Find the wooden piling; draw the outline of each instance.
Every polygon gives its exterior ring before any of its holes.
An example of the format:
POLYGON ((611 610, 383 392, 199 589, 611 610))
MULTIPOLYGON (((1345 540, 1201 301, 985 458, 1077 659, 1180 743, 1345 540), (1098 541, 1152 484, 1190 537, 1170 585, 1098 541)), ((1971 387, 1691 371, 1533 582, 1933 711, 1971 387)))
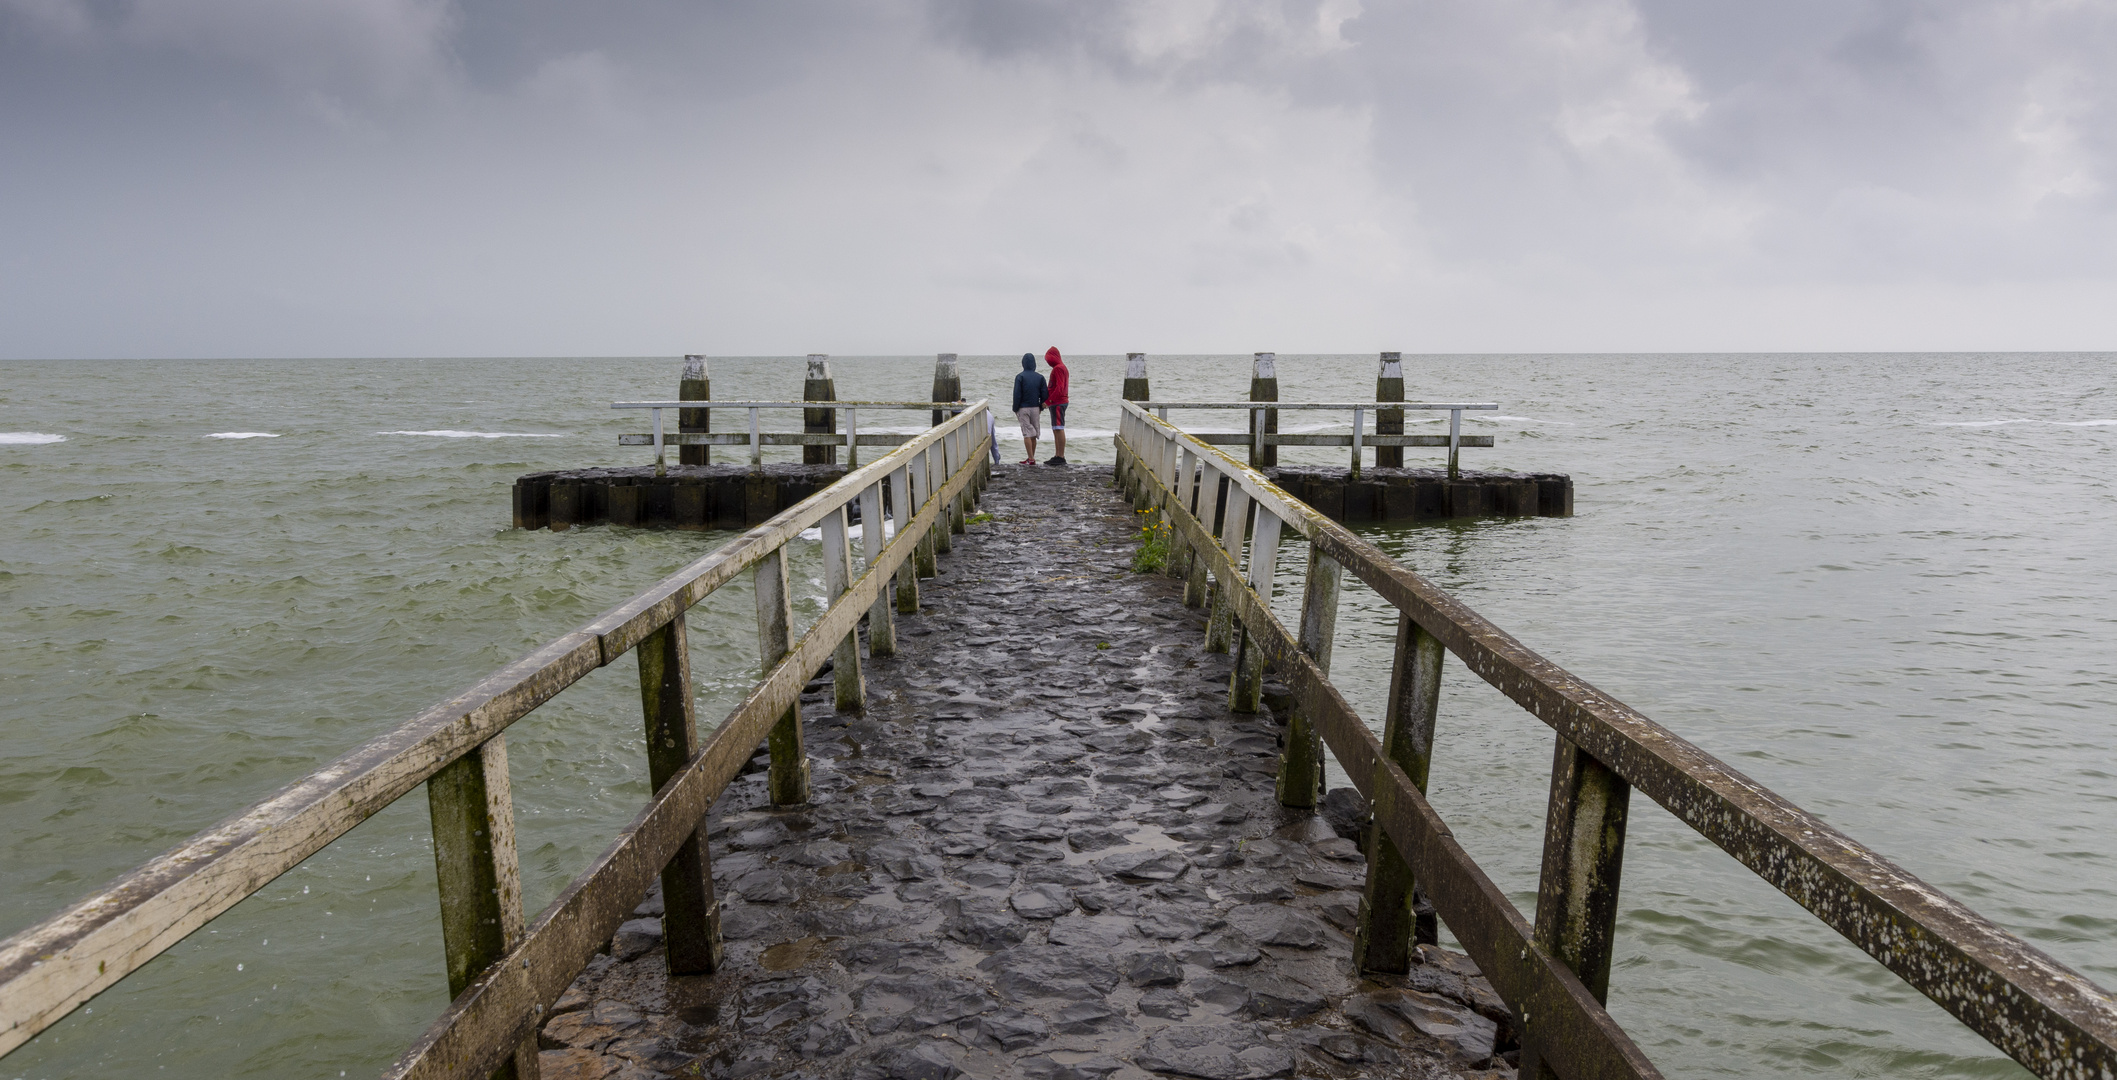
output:
MULTIPOLYGON (((1615 927, 1630 785, 1560 733, 1556 738, 1543 860, 1533 936, 1536 946, 1570 968, 1598 1002, 1606 1003, 1615 927)), ((1537 1038, 1523 1040, 1519 1075, 1538 1080, 1556 1077, 1537 1038)))
MULTIPOLYGON (((1253 375, 1249 398, 1253 402, 1268 401, 1275 402, 1279 400, 1275 352, 1256 352, 1254 356, 1253 375)), ((1262 469, 1276 466, 1278 462, 1278 447, 1252 442, 1249 463, 1252 468, 1262 469)), ((1277 434, 1279 430, 1278 409, 1262 410, 1262 434, 1277 434)), ((1250 427, 1253 432, 1258 431, 1256 415, 1252 414, 1250 427)))
MULTIPOLYGON (((1311 545, 1297 640, 1300 650, 1313 660, 1321 673, 1328 675, 1342 580, 1342 565, 1311 545)), ((1285 737, 1277 783, 1277 796, 1281 805, 1297 808, 1314 808, 1322 792, 1324 777, 1324 749, 1321 737, 1304 708, 1296 704, 1285 737)))
MULTIPOLYGON (((686 357, 680 382, 678 400, 707 401, 711 399, 708 362, 705 355, 689 353, 686 357)), ((681 409, 679 413, 678 429, 680 433, 710 433, 710 411, 705 409, 681 409)), ((679 463, 683 465, 709 465, 711 447, 704 445, 684 445, 679 448, 679 463)))
MULTIPOLYGON (((759 649, 761 669, 768 673, 791 650, 793 625, 785 549, 777 547, 755 564, 753 578, 759 633, 759 649)), ((801 805, 808 802, 810 771, 803 740, 799 703, 798 699, 777 719, 768 737, 770 753, 769 795, 773 806, 801 805)))
MULTIPOLYGON (((958 402, 963 400, 957 353, 938 353, 930 400, 937 402, 958 402)), ((949 414, 937 408, 931 415, 931 426, 938 426, 946 420, 949 414)))
POLYGON ((1123 400, 1144 402, 1149 400, 1149 383, 1146 367, 1146 353, 1127 353, 1126 368, 1121 394, 1123 400))
MULTIPOLYGON (((686 616, 679 614, 636 645, 652 791, 660 792, 696 755, 699 747, 690 674, 686 616)), ((669 972, 677 975, 710 974, 720 968, 724 955, 706 838, 701 823, 661 872, 664 900, 663 929, 669 972)))
MULTIPOLYGON (((1380 828, 1370 832, 1367 854, 1368 868, 1354 941, 1354 960, 1357 970, 1401 974, 1409 970, 1413 945, 1436 941, 1437 927, 1418 911, 1414 875, 1398 847, 1380 828)), ((1400 614, 1382 744, 1386 758, 1400 767, 1421 793, 1426 790, 1430 768, 1444 646, 1440 640, 1422 629, 1408 615, 1400 614)), ((1384 782, 1370 787, 1380 799, 1389 800, 1394 786, 1384 782)), ((1378 820, 1385 816, 1385 807, 1378 801, 1375 808, 1378 820)), ((1378 764, 1376 774, 1386 776, 1386 771, 1378 764)))
MULTIPOLYGON (((1406 400, 1400 352, 1381 352, 1374 400, 1401 402, 1406 400)), ((1377 409, 1375 435, 1403 435, 1405 426, 1405 415, 1403 409, 1377 409)), ((1402 447, 1375 446, 1376 467, 1402 468, 1404 463, 1404 451, 1402 447)))
MULTIPOLYGON (((496 734, 476 749, 437 771, 427 783, 441 909, 445 965, 452 997, 458 995, 519 942, 525 930, 504 735, 496 734)), ((537 1076, 537 1044, 533 1033, 516 1051, 511 1062, 491 1074, 497 1080, 530 1080, 537 1076)))
MULTIPOLYGON (((830 372, 827 354, 808 354, 803 401, 836 401, 834 382, 830 372)), ((833 409, 803 409, 804 431, 810 434, 834 434, 837 430, 837 411, 833 409)), ((809 464, 834 464, 838 459, 836 446, 809 445, 803 447, 803 462, 809 464)))

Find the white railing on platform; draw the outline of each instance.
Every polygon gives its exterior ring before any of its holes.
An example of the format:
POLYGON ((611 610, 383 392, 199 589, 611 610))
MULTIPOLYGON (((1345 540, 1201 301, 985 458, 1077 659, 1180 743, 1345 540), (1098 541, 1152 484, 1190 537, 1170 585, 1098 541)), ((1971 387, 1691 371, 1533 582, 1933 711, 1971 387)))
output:
MULTIPOLYGON (((844 445, 847 449, 847 467, 857 466, 857 413, 859 409, 947 412, 950 418, 965 411, 964 402, 846 401, 736 401, 682 400, 612 402, 613 409, 649 409, 652 416, 652 434, 621 434, 619 445, 653 445, 657 475, 666 471, 665 453, 667 445, 739 445, 746 441, 751 449, 751 466, 762 467, 762 446, 769 442, 774 445, 844 445), (715 409, 743 409, 748 415, 748 438, 697 432, 666 436, 661 412, 666 409, 709 412, 715 409), (772 409, 841 410, 846 413, 846 433, 842 438, 834 433, 804 433, 796 436, 762 432, 759 412, 772 409)), ((868 445, 895 446, 910 440, 914 435, 869 436, 868 445)))
MULTIPOLYGON (((1459 475, 1459 450, 1464 447, 1491 447, 1492 437, 1464 436, 1460 432, 1463 411, 1497 411, 1498 403, 1370 402, 1329 403, 1236 401, 1232 402, 1146 402, 1139 404, 1157 411, 1158 417, 1167 422, 1170 409, 1200 409, 1246 410, 1251 413, 1248 439, 1253 461, 1259 460, 1266 445, 1350 445, 1352 475, 1361 473, 1362 446, 1448 446, 1447 473, 1452 480, 1459 475), (1370 438, 1363 438, 1366 413, 1388 410, 1449 411, 1449 434, 1444 445, 1436 437, 1378 433, 1370 438), (1285 436, 1265 432, 1267 413, 1279 410, 1352 412, 1351 436, 1321 435, 1285 436)), ((1202 435, 1201 440, 1210 443, 1226 441, 1202 435)))

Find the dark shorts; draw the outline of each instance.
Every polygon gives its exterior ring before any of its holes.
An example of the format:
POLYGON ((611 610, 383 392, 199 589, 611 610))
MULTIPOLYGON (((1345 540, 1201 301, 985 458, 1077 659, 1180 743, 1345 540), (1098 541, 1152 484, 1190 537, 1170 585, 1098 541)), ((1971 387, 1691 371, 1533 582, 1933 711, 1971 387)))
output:
POLYGON ((1063 430, 1065 425, 1065 412, 1068 403, 1061 402, 1047 405, 1052 415, 1051 426, 1054 431, 1063 430))

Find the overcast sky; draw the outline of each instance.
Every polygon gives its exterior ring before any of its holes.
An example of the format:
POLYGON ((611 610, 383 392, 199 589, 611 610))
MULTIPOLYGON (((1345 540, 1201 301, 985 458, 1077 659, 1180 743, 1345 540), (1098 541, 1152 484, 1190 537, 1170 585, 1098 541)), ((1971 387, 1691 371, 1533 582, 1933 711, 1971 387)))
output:
POLYGON ((305 356, 1007 352, 1055 342, 1081 352, 2117 349, 2117 0, 1866 2, 1859 0, 867 0, 597 0, 0 0, 0 356, 305 356))

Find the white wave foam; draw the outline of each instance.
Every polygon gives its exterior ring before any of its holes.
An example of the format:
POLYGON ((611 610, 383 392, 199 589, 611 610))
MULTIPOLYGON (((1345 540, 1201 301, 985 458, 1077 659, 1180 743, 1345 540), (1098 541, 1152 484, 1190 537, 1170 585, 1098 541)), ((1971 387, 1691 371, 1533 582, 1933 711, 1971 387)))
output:
POLYGON ((2117 419, 2105 418, 2068 422, 2051 422, 2059 426, 2085 427, 2092 426, 2117 426, 2117 419))
POLYGON ((213 439, 238 440, 261 438, 277 438, 282 436, 276 433, 256 432, 221 432, 208 434, 202 437, 213 439))
POLYGON ((487 439, 510 438, 563 438, 569 436, 564 433, 531 433, 485 432, 454 430, 396 430, 376 432, 381 435, 419 436, 443 438, 482 438, 487 439))
POLYGON ((43 445, 63 442, 67 439, 64 435, 31 432, 0 432, 0 445, 43 445))
POLYGON ((1568 422, 1522 416, 1474 414, 1465 412, 1465 418, 1492 421, 1503 421, 1523 423, 1546 424, 1562 426, 1577 426, 1572 422, 1568 422))

